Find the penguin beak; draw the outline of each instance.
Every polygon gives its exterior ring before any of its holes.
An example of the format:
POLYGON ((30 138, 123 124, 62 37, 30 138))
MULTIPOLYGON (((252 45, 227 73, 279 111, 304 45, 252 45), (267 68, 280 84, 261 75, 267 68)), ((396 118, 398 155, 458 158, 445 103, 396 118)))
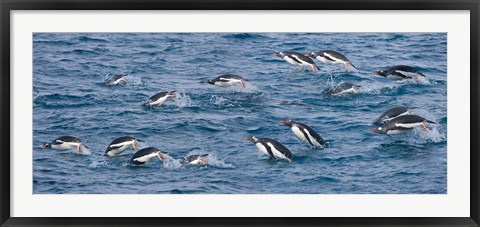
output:
POLYGON ((280 120, 280 122, 288 125, 288 121, 286 120, 280 120))
POLYGON ((133 147, 135 151, 138 151, 139 146, 137 142, 135 141, 134 140, 133 147))
POLYGON ((276 53, 272 54, 272 56, 280 57, 280 55, 281 54, 276 53))
POLYGON ((308 54, 304 54, 304 56, 309 57, 313 56, 312 55, 307 53, 308 54))
POLYGON ((41 148, 45 148, 49 145, 47 144, 40 144, 40 145, 41 148))
POLYGON ((376 71, 372 73, 375 75, 381 75, 381 72, 380 71, 376 71))
POLYGON ((167 96, 171 98, 176 98, 176 96, 177 98, 176 93, 172 93, 167 96))
POLYGON ((244 140, 246 140, 253 141, 252 137, 248 137, 244 138, 244 140))
POLYGON ((369 131, 373 133, 377 133, 380 132, 376 129, 373 129, 369 131))

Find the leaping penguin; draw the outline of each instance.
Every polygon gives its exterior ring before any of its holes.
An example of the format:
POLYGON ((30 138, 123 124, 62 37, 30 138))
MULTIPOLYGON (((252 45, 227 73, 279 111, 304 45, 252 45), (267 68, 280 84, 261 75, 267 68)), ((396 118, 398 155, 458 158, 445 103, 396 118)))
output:
POLYGON ((142 165, 150 161, 151 161, 152 158, 158 157, 160 161, 164 162, 165 158, 162 152, 158 149, 154 147, 146 147, 148 148, 144 148, 136 152, 131 159, 131 164, 136 165, 142 165))
POLYGON ((292 162, 293 160, 293 156, 291 152, 284 146, 278 142, 272 139, 266 138, 262 138, 253 136, 251 137, 247 137, 243 139, 253 142, 262 153, 269 156, 273 159, 278 159, 276 158, 287 160, 288 162, 292 162))
POLYGON ((325 95, 330 96, 343 96, 347 94, 352 93, 356 94, 360 92, 359 89, 359 85, 355 85, 347 82, 342 82, 336 85, 331 89, 326 92, 325 91, 325 95))
POLYGON ((313 72, 318 71, 318 67, 311 58, 308 57, 301 53, 292 51, 284 51, 286 52, 282 52, 274 53, 273 56, 279 57, 283 59, 287 62, 292 65, 305 67, 309 67, 313 72))
POLYGON ((146 106, 152 107, 156 107, 161 105, 169 98, 176 98, 176 94, 175 91, 169 91, 167 92, 161 92, 154 95, 149 98, 145 103, 146 106))
POLYGON ((343 65, 344 69, 348 72, 354 71, 358 71, 358 69, 351 63, 349 59, 348 59, 342 54, 338 52, 331 50, 323 50, 325 51, 313 52, 309 54, 305 54, 305 56, 312 57, 325 64, 339 64, 343 65))
POLYGON ((388 68, 390 69, 373 72, 373 74, 381 76, 391 80, 412 79, 418 81, 418 78, 422 77, 426 77, 425 75, 418 71, 413 67, 404 65, 398 65, 388 68))
POLYGON ((112 75, 114 76, 110 77, 104 81, 104 84, 109 85, 111 85, 124 84, 124 85, 128 83, 128 80, 124 77, 127 76, 122 74, 118 74, 116 75, 112 75))
POLYGON ((80 139, 72 136, 61 136, 52 141, 53 142, 42 144, 39 146, 42 148, 50 148, 56 150, 67 150, 76 149, 76 153, 81 153, 84 149, 88 149, 88 147, 83 144, 80 139))
POLYGON ((227 74, 225 75, 219 76, 211 80, 204 81, 206 82, 204 83, 209 84, 222 87, 226 87, 231 86, 235 84, 240 84, 244 89, 245 85, 245 82, 246 80, 240 76, 231 74, 227 74))
POLYGON ((401 134, 412 130, 416 127, 422 126, 421 127, 426 131, 428 131, 428 128, 426 127, 426 123, 435 123, 436 125, 436 122, 428 120, 422 117, 415 115, 404 115, 395 118, 389 121, 389 122, 382 126, 377 129, 373 129, 369 132, 391 135, 401 134))
POLYGON ((303 142, 310 144, 312 146, 320 148, 324 148, 325 146, 325 142, 321 136, 314 130, 310 127, 309 126, 299 122, 297 122, 290 120, 281 120, 280 122, 285 124, 290 127, 292 131, 297 138, 303 142))
POLYGON ((206 158, 207 155, 208 157, 208 154, 199 154, 195 155, 191 155, 185 158, 185 162, 191 165, 204 165, 208 164, 208 162, 206 158))
POLYGON ((405 115, 409 115, 411 114, 408 107, 402 106, 397 106, 392 108, 391 108, 386 111, 376 119, 373 123, 375 125, 383 125, 387 123, 391 120, 397 117, 405 115))
POLYGON ((124 136, 115 139, 109 144, 105 152, 106 157, 107 156, 116 156, 118 155, 127 149, 131 147, 136 151, 138 151, 139 147, 138 142, 145 142, 142 140, 138 139, 128 136, 124 136))

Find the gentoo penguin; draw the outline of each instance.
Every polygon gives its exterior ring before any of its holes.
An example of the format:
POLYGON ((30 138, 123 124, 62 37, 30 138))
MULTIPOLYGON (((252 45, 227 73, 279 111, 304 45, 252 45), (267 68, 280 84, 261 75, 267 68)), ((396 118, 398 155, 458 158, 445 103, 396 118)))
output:
POLYGON ((206 158, 205 157, 209 155, 207 154, 202 154, 198 155, 198 154, 196 155, 191 155, 185 158, 185 162, 191 165, 206 165, 208 162, 206 158))
POLYGON ((144 104, 150 107, 154 107, 162 105, 168 98, 175 98, 176 96, 176 95, 175 91, 170 91, 166 92, 161 92, 154 95, 148 99, 144 104))
POLYGON ((127 75, 120 74, 116 74, 118 75, 112 75, 114 76, 110 77, 104 81, 104 84, 109 85, 126 84, 127 84, 128 81, 127 80, 125 77, 127 75))
POLYGON ((142 165, 150 161, 151 161, 152 158, 156 157, 160 158, 158 159, 163 162, 165 159, 165 158, 162 152, 158 149, 154 147, 146 147, 148 148, 144 148, 136 152, 131 159, 131 163, 134 165, 142 165))
POLYGON ((50 143, 42 144, 39 146, 42 148, 50 148, 56 150, 65 150, 76 149, 76 153, 81 153, 82 150, 87 149, 89 148, 82 144, 81 140, 75 137, 71 136, 62 136, 57 138, 50 143))
POLYGON ((309 54, 305 54, 305 56, 314 58, 321 62, 325 64, 339 64, 343 65, 344 69, 348 72, 356 70, 358 71, 354 65, 342 54, 338 52, 331 50, 323 50, 325 51, 313 52, 309 54))
POLYGON ((326 92, 325 95, 330 96, 341 96, 350 93, 359 93, 359 87, 360 86, 345 82, 342 82, 336 85, 331 89, 326 92))
POLYGON ((313 71, 318 71, 318 67, 317 66, 312 59, 308 57, 301 53, 292 51, 287 51, 283 52, 275 53, 272 55, 275 56, 279 57, 283 59, 287 62, 292 65, 299 66, 308 67, 313 71))
POLYGON ((320 148, 324 148, 325 146, 325 142, 321 136, 309 126, 299 122, 297 122, 290 120, 281 120, 280 122, 285 124, 289 126, 293 132, 295 136, 303 142, 305 142, 311 145, 312 146, 320 148))
POLYGON ((376 119, 373 123, 375 125, 382 125, 387 123, 394 118, 405 115, 410 115, 409 108, 404 106, 397 106, 392 108, 391 108, 386 111, 376 119))
POLYGON ((142 140, 138 139, 128 136, 124 136, 115 139, 109 144, 105 152, 106 157, 107 156, 116 156, 118 155, 130 147, 134 147, 132 148, 137 152, 139 147, 138 142, 145 142, 142 140))
POLYGON ((245 79, 240 76, 231 74, 227 74, 225 75, 219 76, 211 80, 208 80, 204 82, 207 84, 211 84, 216 86, 225 87, 231 86, 238 83, 239 84, 243 87, 245 87, 245 79))
POLYGON ((404 65, 397 65, 385 70, 373 72, 373 74, 385 77, 385 78, 393 80, 408 79, 413 79, 418 80, 419 77, 425 77, 425 75, 418 71, 413 67, 404 65))
POLYGON ((374 129, 370 130, 370 132, 383 134, 390 135, 394 135, 404 133, 410 131, 414 128, 420 126, 426 131, 428 131, 428 128, 426 127, 426 123, 437 123, 432 121, 431 121, 419 116, 415 115, 405 115, 394 118, 384 125, 378 128, 379 129, 374 129))
POLYGON ((267 155, 271 157, 273 159, 277 159, 277 158, 286 160, 290 162, 294 161, 293 160, 293 156, 291 152, 284 146, 278 142, 272 139, 266 138, 262 138, 253 136, 251 137, 247 137, 243 139, 253 142, 262 153, 267 155))

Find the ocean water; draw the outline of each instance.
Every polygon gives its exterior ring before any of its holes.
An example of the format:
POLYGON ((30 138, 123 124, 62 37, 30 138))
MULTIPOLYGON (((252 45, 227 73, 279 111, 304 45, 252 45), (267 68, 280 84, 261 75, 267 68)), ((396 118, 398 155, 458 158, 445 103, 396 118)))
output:
POLYGON ((33 194, 155 194, 159 193, 242 194, 447 194, 447 33, 189 33, 34 33, 33 38, 33 194), (371 133, 372 121, 389 108, 398 105, 413 107, 412 112, 439 124, 428 124, 429 132, 418 129, 399 136, 388 136, 371 133), (314 60, 321 70, 312 72, 291 65, 271 54, 291 50, 306 53, 325 49, 337 50, 347 56, 360 72, 346 73, 339 65, 326 65, 314 60), (141 139, 140 147, 154 146, 167 153, 169 158, 164 164, 155 159, 144 166, 130 166, 129 161, 134 152, 131 148, 115 158, 103 156, 107 146, 113 139, 126 135, 141 139), (248 136, 270 137, 284 144, 295 155, 292 163, 270 159, 260 153, 254 144, 242 139, 248 136), (307 145, 300 143, 287 126, 279 122, 284 118, 302 122, 312 127, 328 142, 328 148, 314 149, 307 145), (417 83, 410 81, 391 81, 370 73, 399 64, 416 66, 428 78, 417 83), (79 137, 89 149, 81 154, 70 151, 59 151, 39 148, 41 144, 63 135, 79 137), (240 75, 249 80, 245 89, 238 86, 223 88, 205 84, 204 81, 228 73, 240 75), (146 109, 142 103, 157 92, 177 90, 177 98, 168 100, 162 108, 146 109), (360 93, 337 97, 324 96, 324 92, 343 81, 360 85, 360 93), (185 166, 181 162, 187 155, 208 153, 209 166, 185 166), (115 74, 127 74, 128 85, 105 86, 102 81, 115 74))

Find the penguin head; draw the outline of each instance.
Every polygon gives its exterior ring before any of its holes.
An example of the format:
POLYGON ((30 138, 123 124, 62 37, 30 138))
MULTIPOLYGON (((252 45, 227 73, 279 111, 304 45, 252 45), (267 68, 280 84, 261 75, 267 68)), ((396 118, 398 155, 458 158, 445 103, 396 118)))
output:
POLYGON ((214 81, 212 80, 208 80, 204 82, 206 83, 204 84, 209 84, 214 85, 214 81))
POLYGON ((157 151, 156 153, 158 158, 159 158, 160 161, 164 162, 165 158, 164 154, 160 151, 157 151))
POLYGON ((254 143, 257 143, 258 142, 258 138, 254 136, 250 137, 243 138, 245 139, 243 140, 248 140, 254 143))
POLYGON ((377 129, 373 129, 369 131, 373 133, 386 134, 387 132, 387 131, 386 127, 380 127, 377 129))
POLYGON ((51 143, 44 143, 46 144, 41 144, 40 147, 43 148, 51 148, 51 143))
POLYGON ((274 56, 283 58, 284 57, 284 53, 283 52, 280 52, 272 54, 274 56))
POLYGON ((176 93, 175 92, 177 91, 170 91, 167 93, 167 97, 170 98, 176 98, 176 93))
POLYGON ((314 52, 310 53, 308 53, 303 56, 309 57, 316 58, 318 55, 314 52))
POLYGON ((292 127, 294 123, 292 120, 288 119, 289 120, 281 120, 280 122, 285 124, 289 126, 290 127, 292 127))
POLYGON ((382 71, 377 71, 373 72, 373 74, 381 76, 386 76, 386 75, 385 71, 381 70, 382 71))

